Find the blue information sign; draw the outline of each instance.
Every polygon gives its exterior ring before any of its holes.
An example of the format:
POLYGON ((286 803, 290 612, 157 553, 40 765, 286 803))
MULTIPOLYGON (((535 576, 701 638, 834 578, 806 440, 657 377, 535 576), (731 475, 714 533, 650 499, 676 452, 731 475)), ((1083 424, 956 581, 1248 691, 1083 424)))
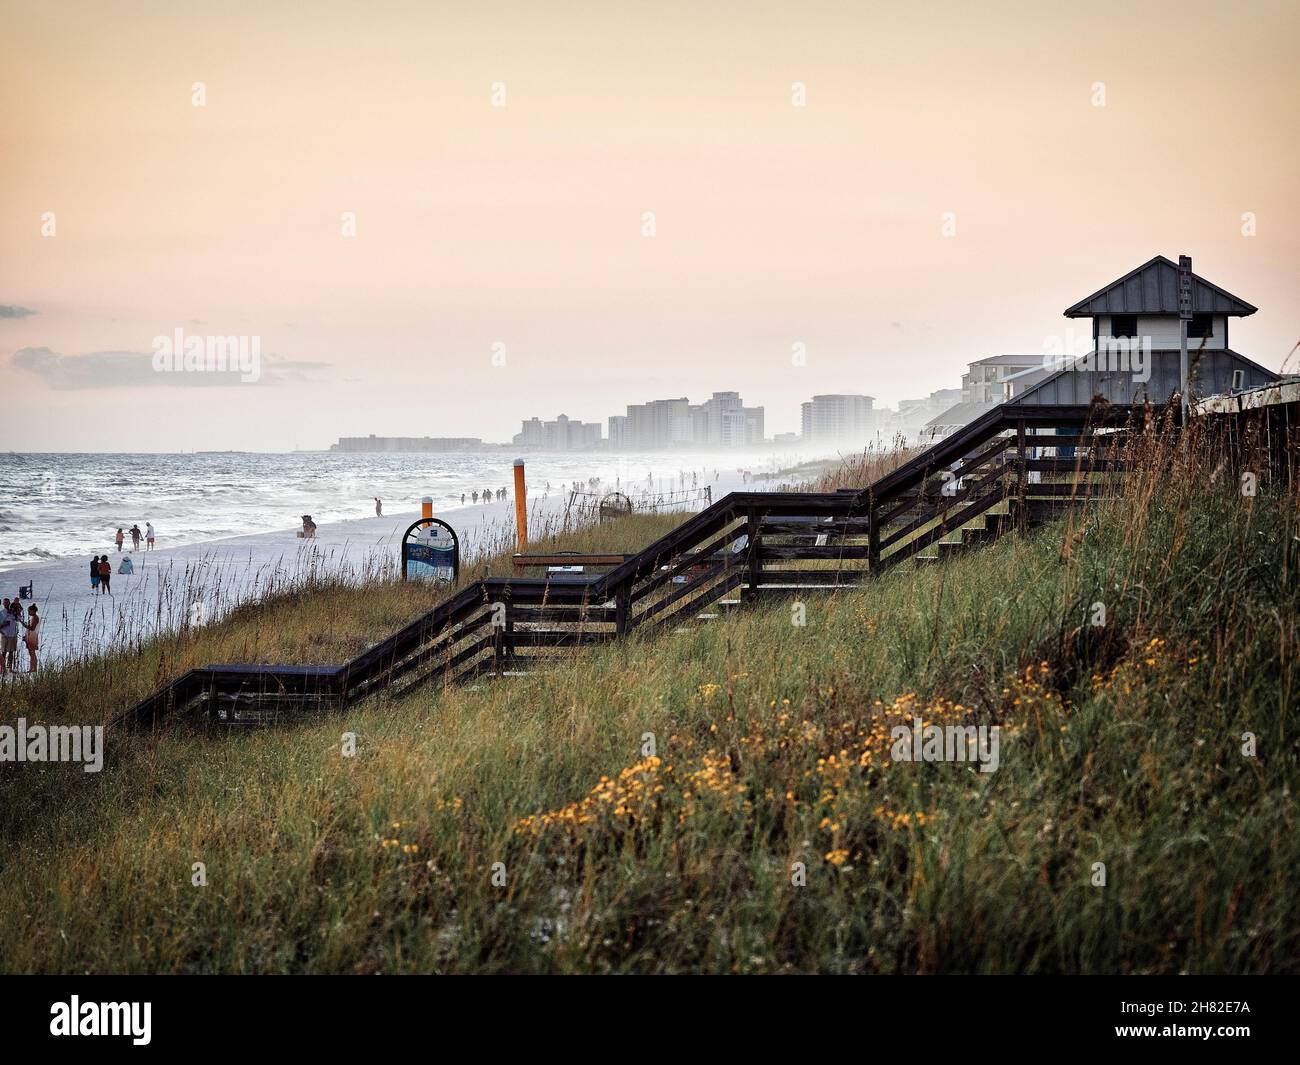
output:
POLYGON ((450 526, 438 519, 422 519, 409 527, 402 541, 402 580, 417 579, 451 582, 456 579, 459 569, 459 548, 457 535, 450 526))

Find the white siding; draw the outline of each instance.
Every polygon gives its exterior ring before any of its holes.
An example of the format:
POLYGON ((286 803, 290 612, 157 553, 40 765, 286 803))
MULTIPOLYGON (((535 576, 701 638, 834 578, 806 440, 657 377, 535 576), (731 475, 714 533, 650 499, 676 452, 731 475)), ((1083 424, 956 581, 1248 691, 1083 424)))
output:
MULTIPOLYGON (((1150 336, 1152 350, 1177 350, 1180 344, 1180 319, 1176 316, 1138 316, 1138 336, 1150 336)), ((1204 350, 1224 349, 1225 328, 1226 320, 1225 316, 1215 316, 1213 320, 1213 336, 1204 339, 1204 350)), ((1099 337, 1110 337, 1111 316, 1100 316, 1098 320, 1099 337)), ((1189 338, 1189 351, 1202 347, 1201 338, 1189 338)))

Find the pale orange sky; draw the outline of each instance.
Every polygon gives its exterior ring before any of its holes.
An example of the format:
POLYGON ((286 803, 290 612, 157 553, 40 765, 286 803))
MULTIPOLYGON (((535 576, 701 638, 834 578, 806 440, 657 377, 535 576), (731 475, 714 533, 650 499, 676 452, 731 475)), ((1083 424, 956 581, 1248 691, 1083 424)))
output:
POLYGON ((1261 308, 1232 326, 1233 349, 1275 369, 1299 337, 1297 3, 495 3, 0 2, 0 152, 0 450, 120 450, 325 447, 339 435, 471 435, 506 441, 526 415, 604 420, 632 401, 733 389, 766 408, 768 433, 798 429, 798 402, 817 392, 867 392, 884 404, 957 385, 965 363, 993 353, 1042 351, 1046 337, 1066 331, 1063 308, 1156 254, 1192 254, 1197 272, 1261 308), (198 389, 173 382, 59 390, 12 358, 29 347, 66 357, 149 351, 154 335, 188 332, 260 335, 269 370, 260 384, 198 389), (340 213, 356 213, 357 237, 340 236, 340 213), (791 106, 791 83, 806 84, 807 106, 791 106), (641 236, 642 212, 655 212, 657 236, 641 236), (205 82, 207 106, 191 106, 191 84, 205 82), (57 236, 41 236, 42 213, 55 212, 57 236), (492 83, 505 83, 506 107, 491 106, 492 83), (1257 236, 1241 235, 1243 212, 1256 214, 1257 236), (807 366, 791 366, 793 343, 806 344, 807 366), (943 213, 956 213, 956 236, 941 235, 943 213), (492 366, 492 344, 505 344, 506 367, 492 366), (1095 82, 1105 83, 1106 106, 1092 106, 1095 82))

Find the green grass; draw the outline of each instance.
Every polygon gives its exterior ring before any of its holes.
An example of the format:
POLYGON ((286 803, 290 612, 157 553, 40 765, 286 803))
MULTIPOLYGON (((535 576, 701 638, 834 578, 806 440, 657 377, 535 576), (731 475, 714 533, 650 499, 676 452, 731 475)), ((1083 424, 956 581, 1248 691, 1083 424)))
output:
POLYGON ((1135 478, 1125 498, 935 567, 897 567, 861 591, 805 599, 806 625, 795 625, 791 602, 765 602, 688 631, 639 637, 581 654, 543 675, 367 701, 343 714, 270 729, 208 734, 181 728, 115 739, 105 771, 95 777, 69 767, 4 766, 1 786, 0 963, 6 971, 1085 972, 1300 972, 1298 809, 1296 501, 1268 493, 1246 500, 1196 467, 1135 478), (984 775, 968 764, 890 764, 882 732, 916 709, 927 718, 1001 725, 1000 769, 984 775), (191 886, 192 862, 206 863, 207 887, 191 886), (357 757, 340 755, 342 733, 356 733, 357 757), (1095 602, 1106 605, 1106 625, 1088 624, 1095 602), (1257 756, 1242 756, 1243 733, 1256 736, 1257 756), (1092 885, 1097 862, 1105 864, 1106 886, 1092 885), (644 756, 652 732, 658 761, 644 756))

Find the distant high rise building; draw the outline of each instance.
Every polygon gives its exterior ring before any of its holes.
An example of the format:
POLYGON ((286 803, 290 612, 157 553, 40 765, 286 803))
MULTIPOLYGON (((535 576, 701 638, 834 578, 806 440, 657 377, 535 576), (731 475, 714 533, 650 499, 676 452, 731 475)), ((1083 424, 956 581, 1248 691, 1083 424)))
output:
POLYGON ((520 432, 512 438, 513 444, 520 447, 557 451, 575 450, 598 445, 602 439, 600 423, 586 423, 570 419, 562 413, 553 421, 544 422, 534 417, 524 421, 520 432))
POLYGON ((805 442, 819 444, 863 443, 870 438, 875 428, 873 410, 874 398, 866 395, 850 394, 822 394, 801 405, 801 421, 802 435, 805 442))
POLYGON ((331 447, 330 451, 355 452, 436 452, 474 450, 484 447, 481 438, 381 437, 371 434, 366 437, 344 437, 331 447))
POLYGON ((625 418, 626 426, 622 433, 624 441, 620 446, 635 449, 652 449, 668 447, 675 443, 689 443, 691 439, 689 401, 684 397, 656 400, 641 404, 628 405, 625 418))
POLYGON ((611 449, 625 449, 631 447, 630 440, 629 418, 625 415, 611 415, 608 420, 608 441, 611 449))
POLYGON ((520 447, 541 448, 544 444, 544 427, 542 421, 536 416, 523 421, 521 432, 513 437, 512 442, 520 447))
POLYGON ((632 449, 652 449, 689 446, 700 447, 738 447, 763 443, 764 411, 762 407, 745 408, 738 392, 718 392, 702 404, 692 405, 686 397, 656 400, 627 406, 625 415, 614 415, 609 420, 609 439, 611 448, 632 449))
POLYGON ((694 443, 718 447, 741 447, 762 443, 764 436, 764 409, 760 407, 746 408, 738 392, 714 392, 712 397, 696 408, 691 422, 696 431, 694 443))

